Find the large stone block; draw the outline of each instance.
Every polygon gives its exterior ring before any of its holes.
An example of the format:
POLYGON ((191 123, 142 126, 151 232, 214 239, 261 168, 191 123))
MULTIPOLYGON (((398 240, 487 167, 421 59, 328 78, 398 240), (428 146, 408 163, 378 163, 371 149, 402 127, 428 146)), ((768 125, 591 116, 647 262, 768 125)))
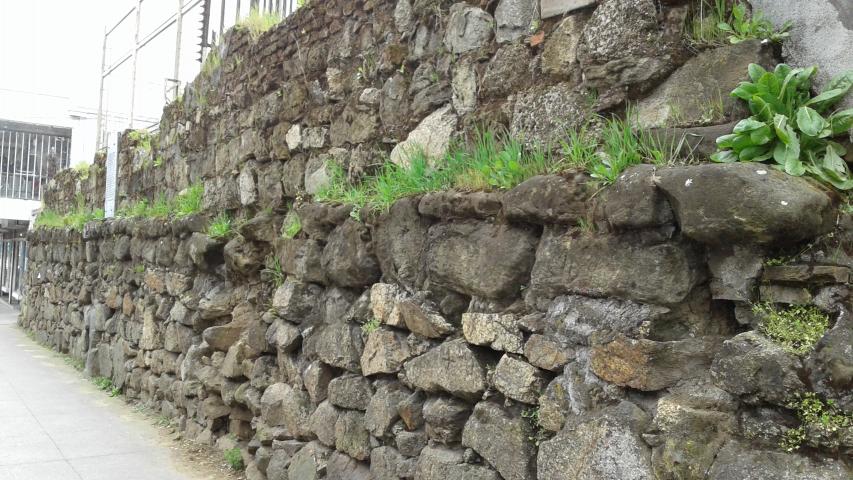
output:
POLYGON ((670 199, 679 226, 684 235, 707 244, 717 245, 729 243, 752 243, 764 245, 788 245, 814 238, 832 230, 835 225, 836 215, 829 192, 808 179, 793 177, 763 164, 749 163, 709 164, 665 169, 658 172, 658 185, 670 199))
POLYGON ((499 225, 468 222, 436 225, 429 230, 430 247, 427 254, 427 261, 429 276, 431 281, 465 294, 494 298, 512 297, 519 293, 519 286, 527 282, 528 273, 533 263, 535 246, 537 239, 532 231, 505 225, 499 225))
POLYGON ((481 396, 487 387, 486 380, 486 361, 461 338, 444 343, 422 355, 406 362, 404 366, 406 378, 415 387, 430 392, 438 392, 443 391, 468 400, 476 400, 481 396))

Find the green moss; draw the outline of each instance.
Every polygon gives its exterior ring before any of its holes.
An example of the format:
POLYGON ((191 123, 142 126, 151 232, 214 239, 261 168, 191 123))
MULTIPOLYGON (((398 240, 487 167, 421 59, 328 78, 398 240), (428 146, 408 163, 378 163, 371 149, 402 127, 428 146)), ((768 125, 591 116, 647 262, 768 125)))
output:
POLYGON ((300 232, 302 228, 301 221, 299 217, 296 213, 291 211, 286 217, 282 226, 281 232, 283 237, 288 239, 292 239, 300 232))
POLYGON ((770 302, 753 305, 753 311, 761 320, 760 331, 790 352, 800 355, 808 353, 820 339, 829 326, 829 317, 819 309, 813 306, 797 305, 782 309, 775 308, 770 302))

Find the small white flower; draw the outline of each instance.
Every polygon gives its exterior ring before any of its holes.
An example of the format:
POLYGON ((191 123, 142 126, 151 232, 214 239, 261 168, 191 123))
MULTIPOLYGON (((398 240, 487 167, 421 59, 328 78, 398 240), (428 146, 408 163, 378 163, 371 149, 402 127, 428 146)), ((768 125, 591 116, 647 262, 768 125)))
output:
POLYGON ((693 179, 687 179, 685 182, 685 187, 688 187, 692 185, 693 181, 693 179))

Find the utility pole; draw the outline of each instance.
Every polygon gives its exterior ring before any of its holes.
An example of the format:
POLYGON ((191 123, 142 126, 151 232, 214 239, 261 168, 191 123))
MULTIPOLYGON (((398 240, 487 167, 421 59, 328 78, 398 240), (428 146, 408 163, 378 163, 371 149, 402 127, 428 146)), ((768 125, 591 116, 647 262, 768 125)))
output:
POLYGON ((103 141, 102 136, 103 106, 105 71, 105 66, 107 47, 107 42, 108 34, 105 27, 104 34, 102 52, 102 57, 100 77, 99 100, 97 119, 96 124, 96 150, 98 150, 102 147, 103 141))
POLYGON ((176 46, 175 51, 174 72, 173 77, 175 84, 174 98, 178 98, 181 83, 179 75, 180 71, 182 34, 184 0, 178 0, 178 7, 176 21, 176 46))
POLYGON ((131 97, 129 127, 131 130, 134 126, 135 92, 136 92, 136 81, 137 65, 139 45, 139 36, 142 0, 138 0, 136 8, 136 16, 133 53, 132 60, 131 97))

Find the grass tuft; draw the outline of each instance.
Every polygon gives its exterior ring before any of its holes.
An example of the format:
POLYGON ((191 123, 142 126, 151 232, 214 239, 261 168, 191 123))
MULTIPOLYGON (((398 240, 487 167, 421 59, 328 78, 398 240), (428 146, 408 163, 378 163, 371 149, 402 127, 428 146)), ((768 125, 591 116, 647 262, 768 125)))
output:
POLYGON ((224 238, 231 234, 233 223, 231 217, 226 213, 221 213, 215 217, 208 227, 208 235, 212 238, 224 238))
POLYGON ((243 460, 242 453, 239 447, 236 447, 229 449, 224 452, 224 458, 226 462, 230 468, 236 471, 243 470, 245 466, 243 460))
POLYGON ((281 22, 282 18, 278 13, 270 12, 261 12, 256 8, 252 8, 249 15, 236 24, 235 28, 239 30, 247 30, 253 42, 257 42, 261 35, 277 24, 281 22))

